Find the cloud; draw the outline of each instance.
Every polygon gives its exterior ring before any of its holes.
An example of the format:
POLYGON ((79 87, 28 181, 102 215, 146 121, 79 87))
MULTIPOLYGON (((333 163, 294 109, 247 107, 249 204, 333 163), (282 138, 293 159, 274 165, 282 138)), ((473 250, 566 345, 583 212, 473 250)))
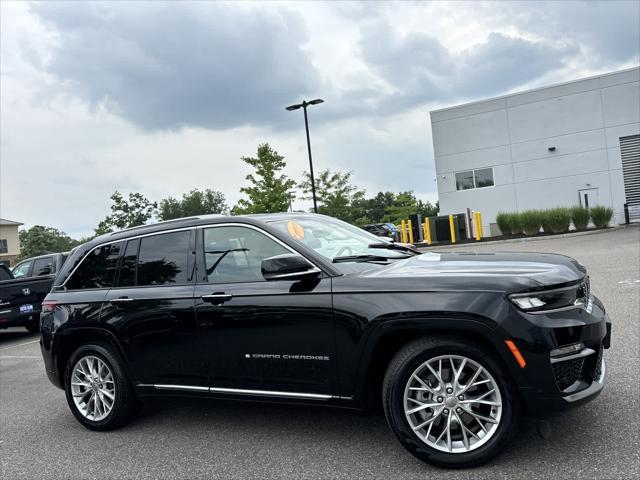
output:
POLYGON ((423 33, 398 34, 385 20, 363 30, 361 48, 366 61, 393 89, 384 102, 385 109, 392 112, 408 108, 412 104, 465 98, 484 97, 503 93, 517 86, 543 76, 548 72, 558 68, 572 55, 576 53, 576 48, 568 46, 557 46, 492 32, 486 40, 458 53, 450 52, 435 38, 423 33))
POLYGON ((245 9, 219 3, 147 3, 139 4, 74 2, 68 3, 44 2, 33 6, 33 11, 57 32, 57 43, 46 66, 48 71, 66 83, 67 93, 81 97, 95 108, 102 106, 146 130, 172 130, 193 126, 215 129, 225 129, 249 124, 254 125, 276 124, 290 120, 283 108, 290 102, 317 89, 318 75, 300 46, 307 40, 303 21, 297 13, 284 9, 245 9))

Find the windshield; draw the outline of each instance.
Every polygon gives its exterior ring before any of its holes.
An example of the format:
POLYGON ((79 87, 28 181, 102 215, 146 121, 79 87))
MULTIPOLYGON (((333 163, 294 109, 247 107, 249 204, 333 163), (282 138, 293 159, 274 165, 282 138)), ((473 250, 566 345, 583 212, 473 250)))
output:
POLYGON ((312 218, 308 217, 292 218, 270 222, 274 226, 297 241, 307 246, 326 258, 332 261, 340 257, 363 256, 380 257, 384 260, 390 258, 407 258, 407 252, 377 248, 371 248, 370 245, 380 244, 387 241, 364 230, 337 219, 319 215, 312 218))

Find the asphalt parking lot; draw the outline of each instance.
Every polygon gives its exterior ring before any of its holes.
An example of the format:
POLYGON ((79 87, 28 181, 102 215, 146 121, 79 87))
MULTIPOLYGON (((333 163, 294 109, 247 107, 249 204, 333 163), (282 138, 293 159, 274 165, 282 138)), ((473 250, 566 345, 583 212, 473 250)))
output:
POLYGON ((609 383, 597 400, 554 419, 552 435, 544 439, 539 436, 532 421, 523 420, 510 448, 490 464, 473 470, 445 471, 421 463, 404 450, 387 427, 383 415, 367 415, 335 409, 298 407, 177 398, 147 401, 137 420, 116 432, 96 433, 84 429, 69 412, 63 392, 52 386, 46 378, 36 336, 20 329, 0 330, 0 475, 3 479, 110 478, 414 478, 462 479, 491 478, 626 479, 640 477, 639 333, 640 329, 640 230, 637 226, 596 234, 519 243, 475 245, 457 250, 558 252, 575 257, 588 268, 592 281, 592 291, 605 302, 613 322, 612 348, 605 353, 609 383))

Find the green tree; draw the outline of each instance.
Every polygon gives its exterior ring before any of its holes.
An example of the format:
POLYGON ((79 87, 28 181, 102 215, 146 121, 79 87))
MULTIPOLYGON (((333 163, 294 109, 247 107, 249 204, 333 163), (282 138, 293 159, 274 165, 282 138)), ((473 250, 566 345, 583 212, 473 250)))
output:
POLYGON ((96 235, 99 235, 117 230, 120 230, 145 224, 153 216, 157 206, 157 202, 152 202, 140 193, 130 193, 127 200, 116 190, 111 196, 112 204, 110 208, 112 213, 99 223, 95 231, 96 235))
MULTIPOLYGON (((327 215, 349 222, 354 222, 365 214, 361 204, 365 194, 350 183, 352 172, 335 172, 328 169, 319 172, 315 179, 315 184, 318 207, 318 212, 327 215)), ((305 195, 303 198, 308 200, 312 199, 311 179, 309 173, 304 172, 303 179, 299 186, 305 195)))
POLYGON ((280 173, 287 164, 282 157, 266 143, 258 146, 257 157, 242 157, 241 160, 254 168, 256 173, 247 175, 246 179, 250 185, 239 190, 247 195, 248 199, 241 199, 233 209, 233 214, 274 213, 287 211, 294 197, 292 191, 295 186, 295 181, 280 173))
POLYGON ((57 253, 67 251, 76 246, 78 242, 69 237, 66 233, 54 228, 36 225, 28 229, 19 231, 19 238, 21 249, 20 259, 36 256, 48 253, 57 253))
POLYGON ((437 200, 434 205, 428 201, 424 202, 421 200, 417 200, 416 208, 418 213, 424 218, 432 217, 437 215, 439 211, 439 203, 437 200))
POLYGON ((158 217, 162 220, 168 220, 177 218, 209 214, 227 214, 229 210, 224 193, 215 190, 207 189, 203 191, 194 189, 183 195, 181 200, 171 197, 161 200, 158 209, 158 217))

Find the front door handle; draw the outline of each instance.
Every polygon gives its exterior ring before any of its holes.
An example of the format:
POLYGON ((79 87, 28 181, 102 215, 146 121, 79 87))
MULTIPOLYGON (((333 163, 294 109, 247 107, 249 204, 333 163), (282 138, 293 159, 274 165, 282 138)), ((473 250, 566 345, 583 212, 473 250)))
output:
POLYGON ((115 306, 120 306, 128 303, 133 301, 134 299, 127 297, 122 297, 118 298, 110 299, 110 303, 115 306))
POLYGON ((214 294, 202 295, 201 298, 204 301, 216 305, 224 303, 232 298, 232 294, 218 293, 212 293, 214 294))

